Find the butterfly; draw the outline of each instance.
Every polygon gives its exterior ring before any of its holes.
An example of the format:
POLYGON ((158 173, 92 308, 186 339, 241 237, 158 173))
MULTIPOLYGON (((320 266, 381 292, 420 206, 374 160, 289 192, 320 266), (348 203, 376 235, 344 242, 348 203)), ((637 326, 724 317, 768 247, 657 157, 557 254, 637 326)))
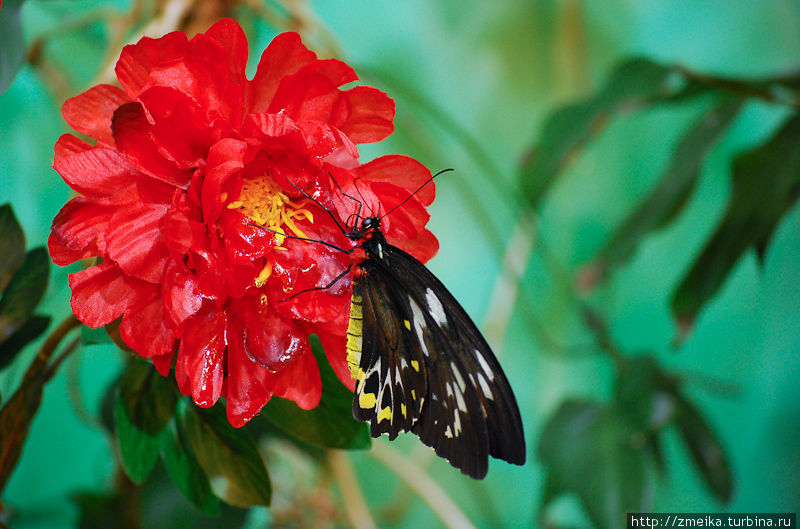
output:
POLYGON ((487 473, 489 456, 522 466, 526 458, 524 434, 518 406, 507 379, 490 347, 466 312, 445 287, 423 264, 403 250, 388 244, 380 228, 380 216, 370 216, 363 219, 359 227, 346 233, 363 250, 363 259, 356 263, 346 344, 348 366, 356 383, 352 414, 357 420, 369 423, 372 437, 387 434, 390 440, 402 432, 411 432, 466 475, 482 480, 487 473))
MULTIPOLYGON (((483 479, 487 474, 489 456, 519 465, 525 464, 526 450, 522 422, 515 398, 502 368, 475 324, 445 286, 416 258, 387 242, 381 230, 381 219, 404 204, 405 200, 383 215, 360 216, 362 202, 338 188, 341 194, 359 203, 358 211, 350 216, 343 226, 333 211, 290 182, 302 194, 327 212, 345 235, 357 243, 353 249, 345 250, 328 242, 283 234, 282 237, 321 243, 348 254, 360 249, 360 257, 328 285, 295 293, 292 298, 307 291, 329 288, 353 269, 352 294, 346 344, 348 368, 356 384, 352 413, 356 420, 369 423, 371 436, 387 434, 391 441, 401 432, 410 432, 463 473, 476 479, 483 479)), ((425 181, 424 186, 445 170, 425 181)))

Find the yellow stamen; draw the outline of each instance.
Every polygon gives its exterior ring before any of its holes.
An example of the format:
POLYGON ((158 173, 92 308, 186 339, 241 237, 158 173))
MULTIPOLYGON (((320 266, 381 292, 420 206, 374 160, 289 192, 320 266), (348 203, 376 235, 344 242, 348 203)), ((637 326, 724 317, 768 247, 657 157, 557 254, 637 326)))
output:
MULTIPOLYGON (((227 209, 237 209, 250 218, 254 223, 275 232, 276 249, 287 250, 283 245, 287 235, 307 238, 304 232, 298 227, 296 223, 303 220, 313 223, 313 213, 305 207, 308 202, 304 200, 297 202, 291 200, 279 187, 269 175, 264 175, 259 177, 244 179, 238 199, 227 204, 227 209)), ((267 264, 255 280, 255 285, 260 288, 265 284, 272 272, 272 264, 267 264)), ((228 199, 227 193, 221 193, 223 202, 228 199)))

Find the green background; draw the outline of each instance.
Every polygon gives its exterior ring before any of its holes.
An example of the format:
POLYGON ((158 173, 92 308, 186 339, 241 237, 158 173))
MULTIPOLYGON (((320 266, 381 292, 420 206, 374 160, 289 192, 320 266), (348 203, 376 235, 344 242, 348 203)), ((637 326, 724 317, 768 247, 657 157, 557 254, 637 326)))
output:
MULTIPOLYGON (((494 325, 489 333, 520 404, 528 442, 529 462, 521 468, 494 461, 484 482, 471 482, 409 437, 391 444, 421 461, 477 527, 538 526, 544 474, 534 447, 546 419, 566 397, 609 398, 613 381, 611 362, 591 346, 591 336, 581 322, 576 276, 660 176, 682 131, 705 107, 701 100, 615 117, 606 131, 561 176, 535 216, 535 241, 518 288, 530 301, 530 311, 516 304, 509 318, 496 319, 508 297, 489 310, 501 262, 518 224, 519 206, 511 186, 522 159, 539 135, 544 118, 558 105, 593 93, 615 62, 634 54, 716 75, 754 78, 800 69, 800 4, 784 0, 634 1, 337 1, 325 0, 307 5, 363 79, 397 98, 397 133, 386 142, 361 149, 364 160, 392 151, 412 155, 433 169, 455 168, 439 178, 430 224, 442 247, 430 267, 481 326, 494 325), (466 133, 479 149, 459 139, 466 133)), ((719 221, 730 195, 731 157, 764 141, 787 114, 779 107, 751 101, 705 160, 696 190, 675 221, 652 235, 588 299, 607 321, 613 337, 626 354, 654 353, 666 368, 685 375, 687 392, 705 415, 727 451, 735 480, 733 499, 723 506, 707 490, 676 433, 668 432, 664 449, 666 472, 657 482, 654 504, 658 511, 796 511, 800 502, 800 223, 800 206, 795 205, 778 226, 761 264, 752 249, 740 260, 716 297, 704 307, 686 340, 675 348, 678 328, 670 312, 671 295, 719 221)), ((26 44, 47 36, 45 54, 58 77, 46 77, 40 69, 24 66, 0 101, 0 203, 11 203, 32 247, 45 244, 52 218, 71 195, 51 166, 54 142, 67 128, 60 116, 59 81, 75 94, 88 87, 103 62, 109 27, 101 19, 79 27, 87 13, 130 10, 127 2, 26 1, 22 10, 26 44)), ((79 513, 68 497, 78 490, 103 491, 113 483, 113 443, 95 422, 101 396, 123 362, 109 346, 94 346, 72 358, 46 390, 44 403, 3 500, 18 512, 13 528, 73 527, 79 513)), ((367 452, 351 454, 370 507, 380 510, 405 490, 388 470, 367 452)), ((54 267, 42 310, 59 318, 68 312, 67 270, 54 267)), ((243 9, 236 11, 250 38, 251 65, 278 30, 243 9)), ((575 497, 567 495, 550 506, 546 516, 567 526, 590 526, 575 497)), ((439 521, 413 495, 403 516, 385 526, 435 526, 439 521)), ((0 393, 6 397, 19 382, 32 349, 0 376, 0 393)), ((255 528, 270 516, 255 509, 248 521, 255 528)), ((165 504, 183 502, 174 490, 163 492, 165 504)), ((276 491, 282 473, 270 467, 276 491)))

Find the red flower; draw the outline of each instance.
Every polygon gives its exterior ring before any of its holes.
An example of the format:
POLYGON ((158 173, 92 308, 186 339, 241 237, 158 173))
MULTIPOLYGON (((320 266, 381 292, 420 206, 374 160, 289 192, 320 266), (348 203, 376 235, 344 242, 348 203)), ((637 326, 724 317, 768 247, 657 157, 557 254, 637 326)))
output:
MULTIPOLYGON (((226 18, 190 40, 180 31, 125 47, 115 69, 121 88, 101 84, 65 102, 62 115, 74 129, 97 140, 94 146, 66 133, 55 145, 54 167, 68 185, 82 195, 68 202, 55 219, 48 245, 53 261, 62 266, 83 258, 99 257, 98 264, 70 276, 72 310, 88 327, 101 327, 121 317, 120 332, 123 341, 167 375, 175 355, 175 374, 180 390, 205 408, 226 397, 229 421, 236 427, 248 422, 273 395, 291 399, 307 410, 318 405, 321 392, 319 371, 309 347, 308 335, 317 333, 340 380, 353 389, 344 349, 351 285, 347 276, 328 289, 314 290, 286 299, 303 290, 327 285, 349 265, 350 256, 322 244, 282 237, 262 228, 328 242, 345 249, 352 246, 329 214, 298 189, 334 211, 340 223, 357 210, 358 204, 340 194, 336 184, 365 200, 362 212, 386 211, 409 196, 431 173, 408 156, 388 156, 360 165, 356 144, 379 141, 393 132, 394 102, 384 93, 371 87, 338 88, 358 79, 351 68, 339 60, 318 60, 294 32, 278 35, 264 52, 253 80, 246 79, 247 40, 237 22, 226 18)), ((435 253, 439 243, 425 227, 434 187, 428 186, 383 221, 387 239, 425 261, 435 253)))

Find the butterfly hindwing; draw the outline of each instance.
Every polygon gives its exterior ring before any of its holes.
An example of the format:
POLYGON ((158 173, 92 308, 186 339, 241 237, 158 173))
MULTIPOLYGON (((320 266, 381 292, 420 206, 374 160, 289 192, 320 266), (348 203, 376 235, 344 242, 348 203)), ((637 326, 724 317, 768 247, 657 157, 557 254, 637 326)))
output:
POLYGON ((468 315, 441 283, 420 262, 401 250, 381 241, 380 247, 364 244, 368 257, 361 265, 362 275, 354 282, 353 301, 360 300, 355 312, 362 316, 358 375, 354 411, 356 419, 370 422, 372 436, 387 432, 392 439, 401 431, 411 431, 453 465, 472 477, 481 478, 486 475, 489 454, 519 465, 525 461, 525 444, 518 408, 505 376, 492 352, 468 315), (375 394, 375 406, 361 406, 372 402, 371 394, 375 394))

